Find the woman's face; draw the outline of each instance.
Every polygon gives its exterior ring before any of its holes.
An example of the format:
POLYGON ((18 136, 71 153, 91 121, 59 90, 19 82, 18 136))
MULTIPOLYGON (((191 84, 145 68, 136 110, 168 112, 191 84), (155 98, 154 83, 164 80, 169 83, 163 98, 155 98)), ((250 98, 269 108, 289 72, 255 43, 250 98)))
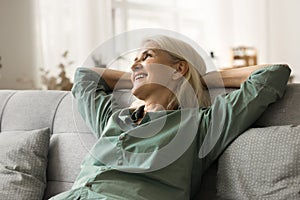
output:
POLYGON ((168 88, 170 91, 172 88, 172 76, 175 71, 174 62, 172 62, 171 56, 165 51, 153 48, 144 48, 138 55, 135 59, 133 64, 131 68, 132 72, 131 80, 133 84, 132 93, 139 98, 143 100, 152 92, 157 91, 168 88))

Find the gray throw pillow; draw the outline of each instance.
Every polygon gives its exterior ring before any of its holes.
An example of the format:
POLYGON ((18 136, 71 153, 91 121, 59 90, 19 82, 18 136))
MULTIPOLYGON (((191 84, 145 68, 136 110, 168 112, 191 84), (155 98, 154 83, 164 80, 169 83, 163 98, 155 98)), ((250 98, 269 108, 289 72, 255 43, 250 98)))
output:
POLYGON ((50 136, 50 132, 48 128, 43 129, 28 131, 8 131, 0 133, 0 199, 19 199, 29 200, 42 199, 46 185, 46 176, 47 158, 50 136))
POLYGON ((268 199, 272 200, 283 199, 300 199, 300 126, 274 126, 263 128, 254 128, 250 129, 244 133, 233 142, 220 157, 217 176, 217 196, 221 199, 268 199))

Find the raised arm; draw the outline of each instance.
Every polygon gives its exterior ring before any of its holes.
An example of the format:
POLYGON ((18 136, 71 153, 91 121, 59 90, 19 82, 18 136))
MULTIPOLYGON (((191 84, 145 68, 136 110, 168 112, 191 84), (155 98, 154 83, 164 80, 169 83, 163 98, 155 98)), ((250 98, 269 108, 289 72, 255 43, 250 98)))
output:
MULTIPOLYGON (((258 65, 239 68, 233 68, 217 71, 210 72, 204 75, 203 78, 203 83, 206 87, 210 88, 225 87, 239 88, 241 84, 245 82, 250 75, 256 70, 272 65, 273 64, 265 64, 263 65, 258 65)), ((288 67, 288 65, 284 64, 280 64, 283 66, 288 67)))
POLYGON ((77 101, 78 106, 78 110, 84 120, 96 137, 100 137, 102 131, 105 127, 108 120, 112 113, 112 105, 114 101, 112 97, 112 93, 113 89, 123 88, 121 89, 131 88, 130 74, 128 73, 115 70, 99 68, 78 68, 75 73, 74 82, 72 90, 73 95, 77 101))
MULTIPOLYGON (((257 68, 241 85, 239 89, 227 94, 217 96, 214 101, 213 105, 205 110, 204 111, 206 117, 201 120, 200 125, 202 132, 200 143, 203 141, 199 153, 199 157, 202 158, 208 155, 208 164, 217 158, 226 147, 240 134, 252 125, 267 108, 271 104, 283 96, 290 73, 290 69, 287 65, 277 64, 275 65, 254 66, 249 68, 250 72, 253 68, 257 68)), ((235 73, 240 70, 234 70, 230 75, 235 75, 239 77, 247 76, 247 73, 243 70, 239 73, 235 73)), ((224 79, 224 83, 228 84, 225 77, 224 79)))
POLYGON ((94 71, 100 75, 105 81, 111 90, 116 89, 130 89, 132 88, 131 75, 129 72, 125 72, 117 70, 110 69, 104 68, 100 68, 92 67, 88 69, 90 69, 94 71))

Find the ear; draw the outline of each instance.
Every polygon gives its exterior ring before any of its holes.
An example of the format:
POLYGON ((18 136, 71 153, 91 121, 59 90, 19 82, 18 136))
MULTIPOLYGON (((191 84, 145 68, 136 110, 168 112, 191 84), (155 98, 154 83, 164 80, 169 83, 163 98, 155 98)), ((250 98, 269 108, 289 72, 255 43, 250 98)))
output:
POLYGON ((175 64, 175 70, 173 76, 172 75, 173 80, 176 80, 180 78, 186 74, 188 70, 189 67, 187 62, 185 61, 179 61, 179 62, 175 64))

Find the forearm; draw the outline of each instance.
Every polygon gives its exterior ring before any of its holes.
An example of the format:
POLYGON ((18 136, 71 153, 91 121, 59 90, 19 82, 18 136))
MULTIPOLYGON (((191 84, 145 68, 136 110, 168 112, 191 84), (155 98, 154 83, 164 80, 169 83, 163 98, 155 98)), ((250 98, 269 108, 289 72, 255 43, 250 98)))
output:
POLYGON ((117 70, 110 69, 104 68, 100 68, 92 67, 88 69, 90 69, 94 71, 100 75, 105 81, 110 88, 111 89, 130 89, 132 88, 131 75, 129 72, 125 72, 117 70))
POLYGON ((265 64, 263 65, 258 65, 245 67, 239 68, 235 68, 218 71, 210 72, 203 76, 204 84, 205 86, 209 88, 218 87, 228 87, 239 88, 242 83, 247 80, 247 79, 252 73, 253 72, 264 67, 266 67, 271 65, 273 64, 265 64))
POLYGON ((258 68, 255 72, 251 73, 251 78, 247 79, 242 85, 240 89, 236 90, 225 95, 220 95, 216 97, 214 102, 210 109, 210 113, 211 117, 208 117, 205 127, 213 121, 222 121, 225 123, 212 123, 213 125, 211 129, 209 129, 207 133, 214 134, 208 138, 218 138, 215 148, 210 156, 212 156, 211 160, 215 160, 232 141, 240 134, 250 127, 268 107, 271 104, 283 96, 290 73, 288 65, 279 64, 271 65, 267 65, 249 68, 249 70, 258 68))

